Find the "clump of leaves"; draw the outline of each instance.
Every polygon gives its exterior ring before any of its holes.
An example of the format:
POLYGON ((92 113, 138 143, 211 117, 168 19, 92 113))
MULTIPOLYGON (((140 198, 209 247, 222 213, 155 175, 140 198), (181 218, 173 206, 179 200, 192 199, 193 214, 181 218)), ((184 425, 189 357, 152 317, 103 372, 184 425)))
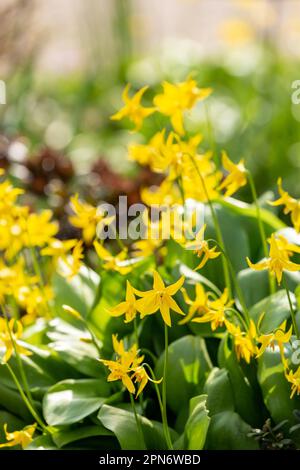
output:
POLYGON ((288 419, 283 421, 273 427, 271 419, 267 419, 262 428, 263 429, 254 429, 249 433, 249 437, 252 437, 259 442, 260 448, 263 450, 288 450, 297 449, 292 439, 285 437, 283 430, 284 426, 288 423, 288 419))

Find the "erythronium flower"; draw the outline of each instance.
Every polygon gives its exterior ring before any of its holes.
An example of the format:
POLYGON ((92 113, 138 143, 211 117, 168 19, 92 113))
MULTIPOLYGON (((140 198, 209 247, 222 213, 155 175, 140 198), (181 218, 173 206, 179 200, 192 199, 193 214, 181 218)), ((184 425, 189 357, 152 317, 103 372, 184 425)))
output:
POLYGON ((277 200, 269 203, 273 206, 285 205, 284 212, 286 214, 291 214, 291 219, 295 229, 299 234, 300 230, 300 200, 297 200, 290 196, 287 191, 284 191, 282 187, 282 180, 280 177, 278 180, 278 188, 280 196, 281 197, 277 200))
POLYGON ((136 316, 137 312, 136 304, 137 302, 134 292, 134 290, 129 281, 127 279, 126 296, 126 300, 122 302, 113 308, 108 311, 111 315, 116 317, 121 316, 125 314, 125 323, 131 322, 136 316))
POLYGON ((154 281, 152 290, 146 292, 142 292, 135 289, 135 292, 142 298, 137 301, 137 308, 141 315, 141 319, 147 315, 153 314, 159 310, 166 325, 171 327, 170 309, 182 315, 186 315, 184 313, 173 298, 173 297, 182 286, 185 279, 183 275, 177 282, 166 287, 161 277, 157 271, 154 271, 153 276, 154 281))
POLYGON ((211 328, 214 332, 218 327, 223 325, 226 319, 226 310, 232 306, 234 302, 233 300, 229 300, 228 294, 228 290, 226 288, 221 296, 214 300, 209 300, 207 305, 208 309, 204 315, 197 317, 199 316, 193 318, 193 322, 202 323, 211 322, 211 328))
POLYGON ((134 264, 132 263, 130 264, 127 259, 127 250, 123 249, 121 252, 116 255, 113 255, 97 241, 95 241, 94 244, 95 249, 98 256, 103 262, 102 266, 104 270, 110 271, 110 270, 118 272, 123 275, 125 275, 132 271, 134 264))
POLYGON ((229 158, 224 150, 222 153, 222 162, 223 166, 229 173, 221 184, 218 189, 220 190, 225 189, 225 197, 229 197, 235 193, 239 189, 247 184, 247 176, 246 169, 244 165, 244 160, 241 160, 238 164, 234 164, 229 158))
POLYGON ((294 373, 292 370, 288 371, 285 372, 286 380, 287 378, 288 382, 292 384, 291 389, 291 393, 290 398, 292 399, 295 394, 300 395, 300 365, 297 370, 294 373))
POLYGON ((84 258, 83 249, 83 241, 79 240, 74 247, 71 254, 69 256, 59 259, 59 265, 57 270, 60 275, 70 280, 78 273, 83 264, 82 259, 84 258))
POLYGON ((283 270, 292 271, 300 271, 300 265, 290 261, 290 257, 291 257, 293 253, 300 253, 300 247, 289 243, 283 236, 274 237, 276 236, 273 233, 269 241, 270 245, 269 258, 261 260, 259 263, 253 264, 247 257, 247 261, 250 268, 258 271, 267 269, 276 276, 278 284, 280 284, 282 279, 283 270))
POLYGON ((291 325, 290 330, 286 331, 286 327, 287 321, 285 320, 275 331, 269 334, 263 334, 258 337, 257 340, 261 345, 258 351, 257 357, 261 356, 269 345, 271 347, 274 349, 276 342, 278 345, 283 358, 283 351, 284 345, 290 341, 292 335, 292 331, 293 327, 291 325))
POLYGON ((114 216, 109 217, 105 215, 101 209, 93 206, 85 202, 80 201, 77 194, 70 199, 71 205, 74 215, 70 216, 69 220, 72 225, 82 230, 83 240, 88 244, 90 244, 95 236, 97 228, 100 232, 105 226, 109 226, 114 220, 114 216))
POLYGON ((257 347, 255 342, 257 335, 255 324, 252 319, 250 321, 249 330, 246 332, 242 331, 240 327, 235 325, 227 320, 225 320, 225 324, 228 332, 233 336, 235 349, 238 360, 242 358, 249 364, 252 357, 257 354, 257 347))
POLYGON ((55 263, 61 258, 65 260, 66 259, 68 254, 72 248, 76 245, 77 241, 76 239, 62 240, 56 239, 58 238, 54 238, 50 240, 49 239, 48 245, 44 248, 41 251, 41 255, 44 256, 50 256, 53 262, 55 263))
POLYGON ((217 258, 222 253, 216 251, 217 247, 210 248, 208 242, 204 238, 204 233, 206 229, 206 224, 204 224, 202 228, 198 232, 194 241, 188 242, 184 245, 186 249, 192 250, 196 253, 199 258, 202 257, 200 264, 194 270, 198 270, 204 267, 208 260, 217 258))
POLYGON ((185 110, 189 110, 194 106, 197 101, 202 100, 209 96, 212 92, 212 88, 205 88, 201 89, 197 87, 196 80, 189 78, 185 81, 180 83, 174 84, 165 81, 162 85, 163 87, 163 93, 157 95, 154 99, 154 104, 162 114, 170 117, 172 125, 176 132, 181 135, 184 135, 183 120, 183 113, 185 110))
POLYGON ((2 359, 2 363, 7 363, 16 349, 18 354, 22 354, 27 356, 33 354, 30 352, 26 348, 19 344, 19 339, 21 338, 23 331, 23 327, 21 322, 14 320, 16 319, 11 319, 8 323, 5 319, 0 317, 0 347, 4 347, 5 353, 2 359))
POLYGON ((115 361, 109 360, 99 360, 110 369, 110 373, 107 379, 109 381, 121 380, 123 384, 130 393, 134 394, 136 390, 133 381, 140 383, 137 393, 137 397, 144 389, 148 381, 159 383, 162 381, 155 381, 150 378, 142 364, 145 356, 139 356, 136 343, 128 350, 125 349, 123 340, 118 341, 117 336, 114 334, 112 338, 114 350, 117 356, 115 361))
POLYGON ((189 297, 185 289, 183 287, 182 290, 183 296, 186 304, 189 305, 189 310, 187 316, 178 323, 182 325, 186 323, 192 319, 196 315, 201 316, 205 314, 209 311, 208 302, 209 304, 209 298, 203 286, 200 283, 195 285, 195 299, 193 300, 189 297))
POLYGON ((141 100, 143 95, 148 87, 146 86, 142 88, 130 98, 128 94, 130 88, 130 84, 127 84, 123 92, 122 97, 125 106, 111 117, 112 120, 120 120, 127 116, 135 125, 135 130, 139 130, 142 126, 144 119, 156 111, 153 107, 148 108, 141 106, 141 100))
POLYGON ((37 425, 36 422, 35 424, 24 427, 23 429, 19 431, 9 432, 7 430, 7 424, 4 424, 4 430, 7 442, 2 444, 0 444, 0 448, 7 447, 11 447, 19 445, 21 445, 22 449, 24 449, 32 442, 33 438, 37 425))

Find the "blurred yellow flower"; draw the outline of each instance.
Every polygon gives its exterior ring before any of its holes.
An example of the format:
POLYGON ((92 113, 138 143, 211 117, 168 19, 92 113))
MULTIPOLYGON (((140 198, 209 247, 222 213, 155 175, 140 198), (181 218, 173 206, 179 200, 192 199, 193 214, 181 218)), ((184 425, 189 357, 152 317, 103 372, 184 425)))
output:
POLYGON ((300 271, 300 265, 290 261, 290 257, 295 253, 300 253, 300 247, 289 243, 283 236, 278 236, 277 239, 273 233, 269 241, 270 245, 269 258, 263 260, 255 264, 253 264, 247 257, 247 262, 250 268, 257 271, 264 270, 268 269, 272 274, 275 274, 278 284, 280 284, 282 279, 282 275, 284 270, 291 271, 300 271))
POLYGON ((104 214, 100 209, 89 204, 85 202, 80 201, 77 194, 70 199, 72 211, 76 214, 69 217, 70 223, 74 226, 78 228, 82 229, 82 234, 84 241, 88 244, 90 244, 95 236, 97 228, 100 231, 106 226, 110 225, 114 220, 114 217, 109 217, 104 214))
POLYGON ((128 254, 126 248, 116 255, 112 255, 102 244, 97 241, 94 242, 94 247, 98 256, 102 262, 102 266, 104 270, 110 271, 110 270, 118 272, 123 275, 125 275, 132 271, 134 267, 134 263, 131 263, 127 258, 128 254))
POLYGON ((151 107, 150 108, 146 108, 141 105, 141 101, 142 97, 146 90, 147 90, 148 86, 142 88, 130 98, 128 94, 130 88, 130 84, 127 84, 123 92, 122 97, 123 101, 125 105, 122 109, 110 117, 113 120, 120 120, 127 116, 135 125, 135 131, 139 130, 142 126, 144 119, 155 112, 155 108, 151 107))
POLYGON ((244 165, 244 160, 241 160, 238 164, 234 164, 229 158, 226 152, 224 150, 222 153, 222 162, 223 166, 229 173, 221 184, 218 189, 220 190, 225 189, 225 197, 229 197, 235 193, 239 189, 247 184, 247 174, 246 169, 244 165))
POLYGON ((201 283, 195 285, 195 299, 193 300, 187 295, 186 289, 182 288, 182 291, 185 302, 189 307, 188 313, 184 319, 179 322, 180 325, 184 324, 188 322, 196 315, 201 316, 205 314, 209 311, 209 297, 201 283))
POLYGON ((216 251, 217 247, 215 246, 212 248, 209 247, 209 243, 204 239, 204 233, 206 229, 206 224, 204 224, 197 234, 195 240, 187 242, 184 245, 186 249, 193 250, 199 258, 203 257, 200 263, 194 270, 198 270, 204 267, 205 265, 210 259, 214 259, 221 255, 221 252, 216 251))
POLYGON ((19 341, 23 332, 23 327, 21 322, 12 319, 7 322, 4 318, 0 317, 0 348, 4 347, 5 352, 2 358, 2 363, 7 363, 11 357, 15 350, 20 354, 27 356, 33 354, 19 343, 19 341))
POLYGON ((113 308, 109 310, 109 312, 112 316, 116 317, 121 316, 125 314, 125 323, 131 322, 136 316, 137 313, 136 304, 137 301, 134 292, 134 290, 129 281, 127 279, 126 293, 126 297, 125 301, 122 302, 113 308))
POLYGON ((143 318, 147 315, 153 314, 159 310, 166 325, 170 327, 171 325, 170 309, 182 315, 185 315, 174 299, 172 298, 183 285, 185 279, 183 275, 177 282, 166 287, 163 280, 157 271, 154 271, 153 276, 153 290, 142 292, 135 289, 135 292, 142 298, 137 301, 137 309, 141 314, 141 318, 143 318))
POLYGON ((292 384, 290 398, 292 399, 295 394, 300 395, 300 365, 297 370, 294 372, 291 370, 287 372, 285 372, 286 380, 287 378, 288 382, 292 384))
POLYGON ((197 101, 202 100, 209 96, 212 92, 212 88, 203 88, 201 89, 197 87, 197 82, 191 78, 187 78, 186 81, 175 84, 172 84, 166 81, 162 83, 163 89, 163 93, 157 95, 154 99, 154 104, 162 114, 169 116, 174 130, 180 135, 184 135, 183 120, 183 113, 185 110, 189 110, 194 106, 197 101))
POLYGON ((269 334, 265 334, 258 336, 257 340, 261 345, 258 351, 257 357, 261 356, 269 345, 273 350, 276 342, 279 347, 282 357, 283 355, 283 348, 284 344, 290 341, 292 335, 292 331, 293 327, 291 325, 290 330, 286 331, 286 327, 287 321, 285 320, 279 327, 279 328, 269 334))
POLYGON ((23 429, 19 431, 9 432, 7 430, 7 424, 4 424, 4 430, 6 437, 7 442, 2 444, 0 444, 0 448, 7 447, 13 447, 19 445, 24 449, 32 442, 33 438, 33 436, 36 430, 37 425, 35 422, 35 424, 24 427, 23 429))
POLYGON ((66 278, 70 280, 76 275, 77 275, 79 271, 83 264, 82 260, 83 260, 84 256, 83 249, 83 241, 79 240, 74 247, 71 254, 64 258, 60 258, 58 266, 57 271, 61 276, 66 278))
POLYGON ((214 300, 209 300, 208 305, 208 309, 203 315, 199 316, 193 318, 192 321, 198 323, 202 323, 211 322, 211 328, 214 332, 218 327, 223 325, 226 319, 226 310, 231 307, 234 303, 234 301, 229 299, 228 293, 228 289, 225 289, 221 296, 214 300))
POLYGON ((268 202, 273 206, 285 205, 284 212, 286 214, 291 214, 291 220, 294 227, 297 232, 300 233, 300 200, 297 200, 290 196, 287 191, 284 191, 282 187, 282 180, 280 177, 278 180, 278 188, 280 196, 278 200, 272 202, 268 202))
POLYGON ((254 357, 257 353, 257 347, 255 342, 257 335, 255 324, 251 318, 248 333, 241 330, 240 326, 237 326, 225 319, 225 324, 228 332, 233 336, 235 349, 238 360, 242 358, 249 364, 252 357, 254 357))

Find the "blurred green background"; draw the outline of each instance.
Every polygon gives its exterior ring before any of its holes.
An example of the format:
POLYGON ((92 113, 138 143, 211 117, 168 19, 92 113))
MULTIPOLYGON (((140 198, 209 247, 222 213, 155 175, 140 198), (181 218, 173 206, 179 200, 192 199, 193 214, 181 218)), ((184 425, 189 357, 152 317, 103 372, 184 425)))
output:
MULTIPOLYGON (((64 218, 64 206, 70 193, 79 190, 89 201, 114 200, 120 192, 128 194, 131 202, 138 200, 140 186, 153 182, 152 173, 126 161, 126 146, 129 140, 136 139, 142 142, 158 125, 154 118, 148 120, 139 136, 129 134, 125 123, 113 122, 108 118, 121 105, 121 90, 128 81, 137 89, 146 84, 158 91, 162 79, 179 80, 193 72, 200 86, 212 86, 215 90, 206 107, 200 104, 187 119, 187 130, 203 132, 207 145, 210 123, 217 152, 225 148, 234 161, 244 157, 256 180, 259 194, 275 189, 278 176, 282 176, 286 187, 296 196, 300 196, 299 178, 300 160, 300 105, 292 104, 292 83, 300 77, 300 2, 291 0, 163 0, 51 0, 2 0, 0 8, 1 18, 0 43, 0 78, 6 82, 7 105, 0 105, 0 165, 9 169, 11 175, 28 190, 28 202, 37 205, 50 205, 59 217, 64 218)), ((250 197, 246 190, 240 195, 245 201, 250 197)))

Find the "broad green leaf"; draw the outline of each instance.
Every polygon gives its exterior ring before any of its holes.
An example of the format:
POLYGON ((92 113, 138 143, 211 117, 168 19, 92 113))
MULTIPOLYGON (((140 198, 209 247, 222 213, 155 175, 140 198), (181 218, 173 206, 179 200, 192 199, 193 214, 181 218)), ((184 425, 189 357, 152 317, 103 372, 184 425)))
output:
MULTIPOLYGON (((265 404, 273 420, 277 424, 284 420, 289 420, 290 426, 295 423, 295 419, 293 415, 293 410, 300 408, 300 397, 294 396, 294 398, 290 400, 291 386, 286 379, 284 374, 284 370, 281 359, 279 348, 275 346, 274 350, 270 348, 267 348, 263 355, 258 360, 258 378, 262 391, 265 404)), ((285 355, 287 359, 292 353, 291 345, 285 345, 285 355)))
POLYGON ((25 450, 27 451, 38 450, 58 450, 58 448, 54 443, 50 436, 46 435, 43 435, 36 438, 27 446, 25 450))
MULTIPOLYGON (((235 407, 236 410, 244 420, 254 426, 258 426, 262 424, 263 417, 262 408, 262 399, 259 395, 259 388, 253 386, 246 374, 246 366, 243 361, 239 362, 236 356, 231 339, 227 334, 221 342, 219 347, 218 358, 219 366, 227 370, 228 372, 234 399, 235 407)), ((255 363, 252 363, 249 368, 256 367, 255 363)))
POLYGON ((235 411, 234 401, 234 397, 232 387, 230 380, 228 371, 226 369, 222 369, 214 368, 208 377, 204 387, 204 392, 207 396, 206 405, 209 411, 210 416, 225 411, 235 411))
POLYGON ((98 425, 94 425, 84 426, 82 425, 75 428, 64 428, 60 430, 53 433, 52 438, 57 447, 61 448, 73 442, 74 442, 91 437, 97 436, 106 437, 110 437, 114 434, 99 423, 98 425))
POLYGON ((238 414, 233 411, 227 410, 212 416, 208 430, 205 448, 209 450, 258 450, 258 443, 253 438, 248 436, 251 430, 250 425, 245 422, 238 414))
MULTIPOLYGON (((137 418, 139 421, 142 431, 142 435, 139 433, 133 412, 128 411, 103 404, 99 412, 98 417, 103 426, 111 431, 116 435, 122 450, 159 450, 166 449, 166 444, 161 424, 138 415, 137 418)), ((175 434, 173 430, 173 437, 175 440, 175 434)))
MULTIPOLYGON (((0 383, 0 401, 1 407, 5 408, 8 411, 16 415, 22 419, 27 422, 32 422, 32 417, 19 393, 17 391, 5 386, 0 383)), ((41 407, 39 402, 35 401, 33 403, 36 410, 39 412, 41 411, 41 407)), ((0 366, 1 368, 6 366, 0 366)))
POLYGON ((209 426, 210 420, 206 406, 206 398, 205 394, 200 396, 194 397, 190 400, 190 410, 189 417, 186 424, 184 434, 184 446, 183 450, 200 450, 204 447, 209 426))
POLYGON ((65 304, 70 306, 79 311, 82 316, 86 317, 92 307, 96 297, 98 287, 100 283, 100 278, 98 274, 91 269, 85 266, 82 266, 78 274, 69 281, 57 274, 56 273, 53 279, 53 287, 55 294, 55 309, 60 315, 65 316, 62 306, 65 304))
MULTIPOLYGON (((260 325, 260 329, 261 333, 269 333, 275 329, 286 319, 290 318, 290 309, 288 300, 286 292, 284 290, 280 290, 274 294, 262 300, 253 306, 250 310, 250 315, 253 320, 257 324, 263 312, 264 315, 260 325)), ((293 301, 296 299, 292 293, 291 296, 293 301)))
MULTIPOLYGON (((211 368, 211 363, 206 349, 205 342, 202 338, 189 335, 181 338, 173 342, 169 347, 167 382, 167 403, 174 413, 177 413, 184 408, 188 409, 189 400, 193 397, 202 393, 203 388, 207 375, 211 368)), ((156 366, 156 377, 162 377, 163 373, 164 352, 159 359, 156 366)))
POLYGON ((103 403, 110 393, 110 388, 108 384, 105 380, 95 379, 88 379, 74 380, 70 379, 61 382, 51 387, 45 396, 43 402, 43 413, 48 424, 52 426, 72 424, 77 422, 96 411, 103 403))

